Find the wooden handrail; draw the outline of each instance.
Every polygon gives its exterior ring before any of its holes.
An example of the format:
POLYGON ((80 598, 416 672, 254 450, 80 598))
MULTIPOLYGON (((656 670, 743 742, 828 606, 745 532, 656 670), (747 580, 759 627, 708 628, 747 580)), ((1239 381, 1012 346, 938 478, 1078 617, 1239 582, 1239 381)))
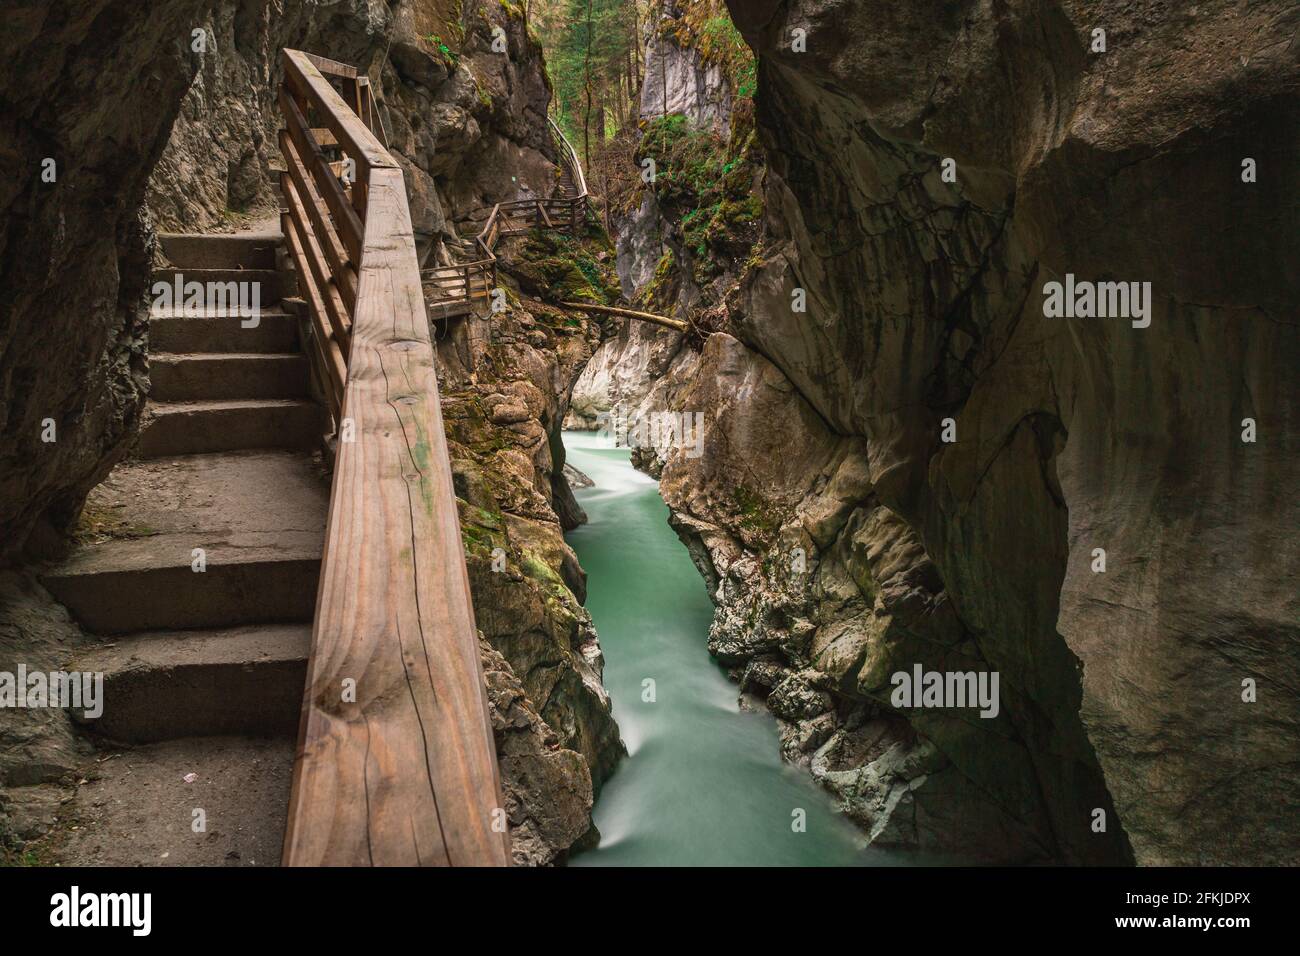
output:
POLYGON ((402 170, 356 110, 368 111, 368 86, 325 61, 335 79, 352 80, 358 101, 349 104, 324 76, 320 59, 296 50, 283 50, 285 130, 279 139, 289 168, 280 178, 287 208, 281 223, 311 320, 310 353, 330 399, 338 438, 307 681, 283 855, 286 865, 509 865, 510 853, 493 740, 420 276, 402 170), (355 183, 322 182, 321 149, 337 148, 358 170, 355 183))
POLYGON ((568 168, 572 176, 580 198, 586 199, 588 192, 584 174, 579 160, 576 151, 554 119, 548 115, 548 124, 561 149, 568 168))

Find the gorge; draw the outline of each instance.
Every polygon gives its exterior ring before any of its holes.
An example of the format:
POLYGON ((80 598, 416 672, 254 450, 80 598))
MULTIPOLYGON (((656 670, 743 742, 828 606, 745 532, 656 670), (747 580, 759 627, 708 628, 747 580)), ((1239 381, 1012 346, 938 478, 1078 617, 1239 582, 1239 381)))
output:
MULTIPOLYGON (((182 234, 275 235, 280 228, 281 50, 293 48, 356 67, 373 92, 376 134, 402 171, 419 267, 453 272, 481 255, 474 240, 498 204, 539 202, 535 218, 495 246, 493 294, 456 316, 425 286, 441 414, 512 859, 517 865, 857 864, 1292 865, 1300 860, 1298 468, 1296 166, 1300 153, 1300 12, 1289 2, 884 3, 877 0, 338 0, 17 2, 0 45, 0 145, 16 173, 0 190, 0 671, 55 671, 114 642, 63 605, 58 583, 79 557, 195 533, 187 509, 234 512, 220 533, 298 534, 321 513, 334 453, 316 446, 280 488, 305 504, 289 515, 260 488, 230 487, 203 506, 168 501, 140 461, 170 367, 149 289, 182 234), (966 699, 898 696, 899 675, 938 675, 966 699), (591 198, 582 222, 553 221, 540 203, 576 194, 580 178, 591 198), (685 323, 687 332, 571 305, 638 310, 685 323)), ((217 735, 134 741, 88 731, 61 711, 0 709, 0 851, 8 863, 274 863, 290 789, 295 722, 248 742, 217 735), (182 773, 195 767, 202 786, 258 825, 191 840, 182 773), (164 820, 133 848, 119 839, 143 812, 164 820)), ((207 661, 180 659, 126 667, 142 687, 205 678, 207 661)), ((280 665, 299 688, 308 658, 297 646, 280 665)))

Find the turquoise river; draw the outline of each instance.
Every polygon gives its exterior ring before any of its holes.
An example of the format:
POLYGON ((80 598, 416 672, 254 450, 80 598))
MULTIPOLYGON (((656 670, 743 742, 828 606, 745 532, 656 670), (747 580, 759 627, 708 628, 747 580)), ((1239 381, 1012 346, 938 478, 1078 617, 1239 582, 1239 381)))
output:
POLYGON ((702 579, 670 526, 654 480, 633 469, 628 453, 593 433, 569 432, 564 437, 568 460, 596 483, 575 493, 590 521, 567 536, 588 575, 588 604, 605 653, 604 677, 629 754, 605 784, 595 806, 595 819, 602 836, 598 847, 575 856, 571 865, 887 865, 903 861, 863 847, 863 834, 835 810, 831 798, 802 770, 781 762, 774 718, 738 707, 738 688, 707 652, 706 641, 713 610, 702 579))

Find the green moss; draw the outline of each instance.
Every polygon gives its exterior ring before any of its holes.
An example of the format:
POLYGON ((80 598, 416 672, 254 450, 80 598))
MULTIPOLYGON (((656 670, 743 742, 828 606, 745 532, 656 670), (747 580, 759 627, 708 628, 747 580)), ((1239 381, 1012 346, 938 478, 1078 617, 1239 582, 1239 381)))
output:
POLYGON ((754 534, 767 538, 774 536, 779 531, 781 520, 779 513, 763 498, 745 485, 737 485, 732 492, 732 503, 736 510, 740 526, 754 534))
MULTIPOLYGON (((690 271, 697 285, 703 285, 722 273, 729 263, 746 254, 759 234, 763 210, 761 197, 755 189, 757 142, 752 133, 727 141, 710 130, 694 128, 682 114, 673 114, 648 122, 637 159, 654 158, 656 175, 654 190, 661 209, 669 219, 676 218, 687 260, 678 265, 690 271)), ((653 299, 661 301, 666 297, 659 293, 653 299)))
POLYGON ((643 303, 649 309, 666 309, 670 307, 676 292, 676 256, 671 248, 664 251, 656 266, 650 281, 646 285, 641 294, 643 303))
POLYGON ((563 580, 549 564, 540 556, 533 552, 525 550, 522 555, 520 566, 524 574, 540 583, 550 586, 557 585, 566 589, 563 580))
POLYGON ((539 296, 554 302, 577 301, 608 305, 618 300, 619 293, 617 277, 611 264, 614 260, 612 245, 602 230, 594 237, 589 234, 579 240, 557 231, 537 230, 528 235, 518 250, 508 254, 506 268, 517 277, 523 286, 539 296), (596 257, 603 252, 606 257, 603 263, 596 257))

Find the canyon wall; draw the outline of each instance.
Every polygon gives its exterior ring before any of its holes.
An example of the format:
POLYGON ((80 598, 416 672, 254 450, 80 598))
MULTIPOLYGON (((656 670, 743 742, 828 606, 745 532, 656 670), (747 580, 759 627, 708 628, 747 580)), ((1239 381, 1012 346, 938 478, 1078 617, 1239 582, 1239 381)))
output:
MULTIPOLYGON (((732 27, 732 45, 715 43, 707 54, 696 31, 711 22, 729 23, 720 0, 669 0, 645 26, 645 79, 641 95, 639 144, 635 153, 637 188, 630 208, 614 210, 618 276, 623 298, 641 308, 681 319, 719 309, 724 296, 735 284, 758 235, 762 204, 758 183, 762 161, 754 131, 752 98, 740 92, 739 74, 753 71, 752 57, 732 27), (648 184, 638 177, 646 159, 656 162, 656 179, 648 184)), ((693 360, 680 333, 647 323, 627 320, 600 346, 575 386, 569 427, 595 429, 601 416, 614 408, 632 418, 651 410, 650 396, 657 382, 679 379, 693 360)))
POLYGON ((116 0, 44 2, 7 3, 0 47, 0 152, 10 173, 0 187, 0 466, 0 563, 12 562, 24 549, 37 556, 56 551, 88 492, 124 454, 139 422, 146 386, 144 296, 149 274, 152 231, 141 210, 148 174, 164 148, 172 122, 199 62, 189 48, 190 29, 204 5, 198 0, 164 4, 116 0))
POLYGON ((880 843, 948 850, 985 859, 1109 863, 1295 863, 1300 856, 1296 808, 1300 603, 1296 595, 1297 445, 1297 279, 1295 178, 1300 110, 1295 5, 1067 2, 1021 4, 731 0, 733 18, 759 57, 758 127, 766 156, 766 238, 760 261, 729 299, 728 332, 709 338, 688 379, 664 390, 673 408, 709 413, 704 457, 677 449, 661 460, 663 493, 720 606, 710 645, 781 717, 786 754, 810 767, 880 843), (891 674, 924 670, 998 672, 1000 713, 893 705, 891 674), (1046 318, 1044 286, 1065 279, 1151 283, 1150 318, 1046 318))
POLYGON ((546 127, 546 111, 550 95, 540 51, 518 11, 491 0, 350 0, 324 8, 297 0, 265 0, 259 4, 210 4, 198 25, 208 33, 210 48, 182 104, 168 145, 150 180, 148 203, 160 229, 220 229, 238 225, 248 217, 275 212, 277 170, 283 167, 276 134, 279 127, 280 48, 299 48, 353 65, 370 78, 385 142, 403 167, 418 246, 426 253, 434 236, 455 234, 451 224, 494 202, 549 193, 554 181, 555 150, 546 127), (495 29, 502 30, 506 52, 492 50, 495 29))

